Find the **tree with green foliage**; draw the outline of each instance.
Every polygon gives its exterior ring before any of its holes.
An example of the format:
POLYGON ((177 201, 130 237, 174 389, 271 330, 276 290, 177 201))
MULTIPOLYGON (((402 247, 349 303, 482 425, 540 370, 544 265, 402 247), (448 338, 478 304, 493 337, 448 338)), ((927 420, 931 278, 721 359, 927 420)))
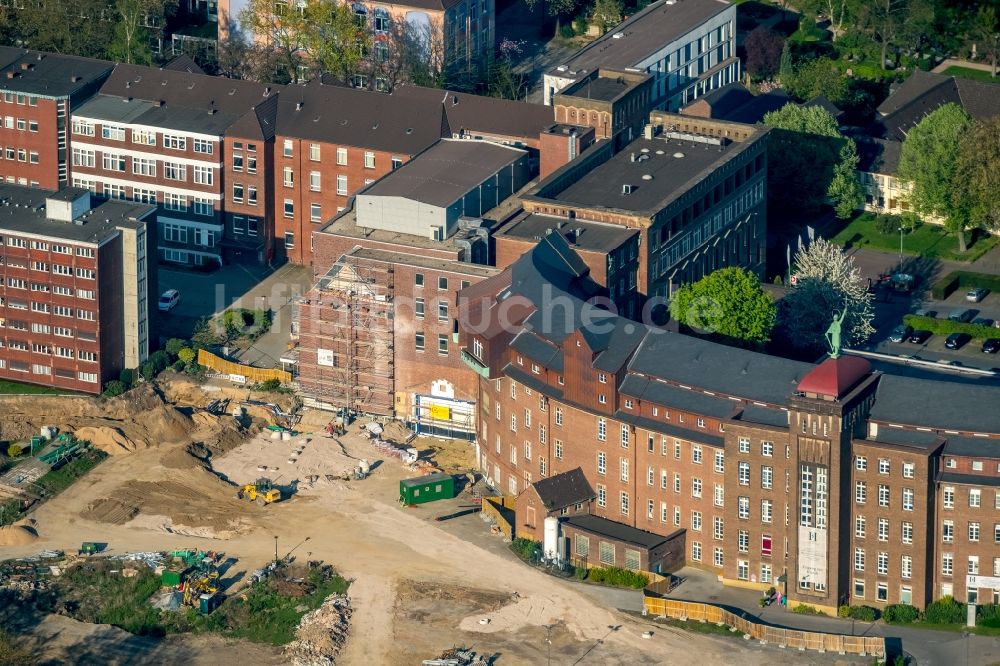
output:
POLYGON ((121 395, 127 391, 129 387, 127 387, 121 380, 112 380, 105 383, 104 396, 107 397, 116 397, 121 395))
POLYGON ((842 248, 819 237, 809 245, 798 251, 793 260, 792 274, 797 277, 797 284, 781 301, 778 320, 781 339, 799 349, 820 352, 828 347, 825 335, 834 313, 847 310, 842 330, 842 340, 846 347, 864 342, 874 333, 872 295, 853 258, 845 255, 842 248))
POLYGON ((188 341, 181 338, 169 338, 164 347, 168 354, 175 357, 177 356, 180 350, 188 346, 188 341))
POLYGON ((615 28, 622 20, 624 8, 622 0, 595 0, 592 16, 592 20, 599 28, 602 35, 615 28))
POLYGON ((350 3, 327 0, 306 0, 302 12, 303 25, 301 46, 307 55, 308 65, 319 72, 331 74, 346 83, 358 72, 365 57, 372 49, 372 36, 366 25, 361 25, 350 3))
POLYGON ((980 226, 995 232, 1000 230, 1000 176, 1000 117, 995 116, 989 120, 977 122, 962 137, 958 148, 952 192, 952 203, 958 214, 973 226, 980 226))
POLYGON ((787 39, 783 44, 779 62, 779 77, 782 83, 783 84, 794 76, 793 61, 787 39))
POLYGON ((765 115, 763 123, 773 128, 769 138, 768 190, 771 204, 786 210, 816 211, 827 198, 831 199, 839 216, 846 217, 864 201, 861 187, 854 173, 858 159, 855 142, 841 133, 833 116, 826 110, 818 106, 802 107, 791 102, 780 109, 765 115))
POLYGON ((694 330, 714 334, 738 344, 753 346, 767 341, 775 323, 776 307, 770 295, 764 291, 757 276, 741 267, 727 267, 713 272, 694 283, 682 286, 670 301, 670 311, 672 318, 694 330))
POLYGON ((114 26, 113 37, 109 46, 109 54, 112 58, 125 63, 147 65, 152 64, 154 59, 150 44, 150 29, 162 26, 169 8, 165 0, 115 0, 114 8, 118 16, 114 26))
POLYGON ((969 37, 975 45, 977 52, 982 53, 991 64, 991 75, 997 78, 998 66, 998 58, 1000 58, 1000 14, 996 6, 984 5, 979 9, 969 31, 969 37))
POLYGON ((907 13, 907 0, 869 0, 861 3, 859 9, 859 19, 857 26, 872 40, 879 45, 880 52, 879 69, 885 69, 890 46, 895 45, 904 25, 907 13))
POLYGON ((945 220, 945 227, 957 235, 960 252, 967 250, 965 232, 969 226, 969 219, 955 203, 952 190, 956 180, 956 149, 970 124, 970 118, 958 104, 949 103, 928 114, 908 132, 902 146, 898 171, 899 178, 910 183, 912 188, 906 198, 917 213, 936 216, 945 220))
POLYGON ((184 363, 185 365, 193 362, 196 357, 196 354, 194 350, 188 347, 184 347, 178 351, 177 356, 178 360, 184 363))
POLYGON ((845 105, 850 101, 851 91, 849 81, 842 73, 834 61, 828 58, 812 58, 801 61, 792 71, 790 75, 783 78, 782 82, 786 91, 794 97, 801 101, 807 101, 821 95, 838 105, 845 105))

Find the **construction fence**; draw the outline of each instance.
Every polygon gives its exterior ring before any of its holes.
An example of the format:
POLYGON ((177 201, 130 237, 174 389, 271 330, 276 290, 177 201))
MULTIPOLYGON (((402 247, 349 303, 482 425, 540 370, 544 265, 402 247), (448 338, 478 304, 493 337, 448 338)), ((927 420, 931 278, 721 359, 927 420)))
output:
POLYGON ((199 349, 197 362, 201 365, 228 379, 241 383, 261 383, 269 380, 276 379, 283 384, 289 384, 293 381, 291 373, 282 370, 265 368, 259 368, 228 361, 211 353, 204 349, 199 349))
POLYGON ((688 621, 703 621, 731 627, 751 639, 766 644, 792 649, 880 657, 885 656, 885 641, 883 637, 852 636, 785 629, 757 623, 714 605, 701 603, 663 598, 654 590, 663 584, 656 583, 644 589, 644 606, 646 614, 688 621))

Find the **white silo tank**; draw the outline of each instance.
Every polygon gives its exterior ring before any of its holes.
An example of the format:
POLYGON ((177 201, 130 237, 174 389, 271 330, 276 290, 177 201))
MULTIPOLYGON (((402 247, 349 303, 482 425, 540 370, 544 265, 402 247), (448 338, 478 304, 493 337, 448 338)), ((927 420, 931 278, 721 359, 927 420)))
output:
POLYGON ((557 517, 546 517, 544 521, 544 530, 543 551, 545 559, 552 559, 556 557, 558 553, 559 521, 557 517))

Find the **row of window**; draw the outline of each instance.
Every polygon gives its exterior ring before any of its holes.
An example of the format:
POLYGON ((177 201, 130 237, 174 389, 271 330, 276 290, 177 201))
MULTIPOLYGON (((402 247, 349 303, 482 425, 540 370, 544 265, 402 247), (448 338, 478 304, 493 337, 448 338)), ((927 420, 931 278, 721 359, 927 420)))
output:
MULTIPOLYGON (((955 538, 955 526, 953 520, 944 520, 942 524, 942 541, 946 543, 954 542, 955 538)), ((970 520, 967 524, 967 537, 969 542, 979 542, 981 534, 981 526, 980 522, 970 520)), ((994 525, 994 543, 1000 544, 1000 522, 994 525)))
MULTIPOLYGON (((30 267, 32 271, 44 272, 62 276, 75 276, 81 279, 94 280, 96 274, 93 269, 78 267, 74 270, 73 266, 58 264, 49 264, 45 262, 37 261, 32 261, 30 267)), ((6 285, 13 288, 28 289, 28 281, 21 278, 8 277, 6 285)), ((28 268, 28 266, 21 264, 15 260, 6 262, 9 267, 20 268, 28 268)), ((33 289, 35 292, 39 289, 33 289)))
MULTIPOLYGON (((131 174, 147 177, 156 177, 158 172, 158 162, 161 163, 163 177, 168 180, 187 182, 188 178, 187 165, 150 158, 127 157, 127 155, 101 151, 102 167, 105 171, 122 172, 127 171, 127 159, 131 160, 131 174)), ((96 150, 76 147, 72 152, 72 166, 94 168, 96 165, 96 150)), ((193 184, 209 186, 214 185, 214 166, 193 165, 191 170, 193 184)))
MULTIPOLYGON (((881 475, 890 475, 891 471, 891 462, 889 459, 879 458, 877 462, 877 472, 881 475)), ((906 462, 902 464, 902 474, 903 478, 914 478, 915 472, 915 463, 906 462)), ((868 470, 868 462, 866 456, 855 456, 855 470, 863 472, 868 470)))
POLYGON ((76 247, 34 240, 29 242, 22 238, 14 236, 4 236, 0 235, 0 247, 4 246, 41 251, 50 251, 57 254, 72 255, 75 251, 76 256, 88 258, 94 258, 96 253, 94 249, 89 247, 76 247))
POLYGON ((17 105, 25 105, 35 107, 38 105, 38 97, 19 93, 9 92, 3 92, 3 99, 4 103, 11 104, 16 102, 17 105))
POLYGON ((3 116, 3 125, 5 129, 15 129, 19 131, 28 131, 33 133, 37 133, 39 129, 39 124, 37 120, 18 118, 11 116, 3 116))
MULTIPOLYGON (((3 149, 3 153, 7 161, 13 161, 24 162, 32 164, 39 164, 40 160, 39 153, 35 151, 31 151, 21 148, 9 147, 9 146, 3 149)), ((7 182, 13 182, 11 179, 7 182)))
MULTIPOLYGON (((888 508, 891 504, 890 498, 891 490, 888 485, 878 484, 877 491, 878 506, 888 508)), ((855 500, 856 504, 862 505, 866 504, 868 495, 868 484, 864 481, 857 481, 855 485, 855 500)), ((915 494, 913 488, 904 488, 901 490, 902 508, 905 511, 913 511, 915 494)))
MULTIPOLYGON (((131 129, 131 143, 146 146, 157 146, 157 134, 156 130, 136 129, 131 129)), ((187 137, 165 133, 162 133, 160 144, 163 148, 180 151, 186 151, 188 144, 187 137)), ((128 133, 125 127, 106 123, 101 125, 101 137, 104 139, 124 142, 128 133)), ((96 135, 95 125, 91 122, 75 118, 72 123, 72 130, 73 134, 92 137, 96 135)), ((196 138, 191 140, 193 152, 208 155, 214 154, 214 141, 205 139, 196 138)))
MULTIPOLYGON (((46 343, 35 343, 29 344, 20 340, 8 340, 5 346, 9 349, 17 351, 29 351, 34 354, 45 355, 49 355, 67 359, 78 358, 80 361, 97 363, 97 353, 85 350, 76 350, 72 348, 59 346, 53 346, 46 343)), ((0 338, 0 348, 4 347, 4 342, 0 338)))
POLYGON ((79 381, 90 383, 97 383, 98 380, 97 373, 69 370, 67 369, 55 368, 53 373, 53 368, 49 366, 40 364, 29 364, 17 361, 8 361, 4 359, 0 359, 0 369, 7 368, 12 371, 27 373, 44 376, 52 376, 54 373, 56 377, 67 379, 75 379, 79 381))
MULTIPOLYGON (((449 336, 444 334, 439 334, 437 337, 437 350, 440 355, 447 355, 449 352, 449 336)), ((416 351, 421 352, 425 351, 425 334, 421 331, 415 332, 415 347, 416 351)))
MULTIPOLYGON (((12 298, 0 299, 0 306, 5 306, 12 310, 30 311, 42 314, 53 314, 60 317, 75 318, 87 321, 94 321, 96 317, 94 311, 73 308, 69 306, 45 303, 37 301, 27 302, 12 298)), ((0 327, 17 328, 18 320, 4 321, 0 319, 0 327)), ((93 292, 88 292, 88 298, 93 299, 93 292)))
MULTIPOLYGON (((348 166, 348 148, 341 146, 336 148, 336 164, 339 166, 348 166)), ((321 148, 320 144, 313 143, 309 145, 309 160, 315 162, 321 162, 321 148)), ((376 154, 372 151, 365 151, 363 159, 365 169, 376 169, 376 154)), ((294 140, 290 139, 283 139, 282 153, 283 157, 290 158, 294 156, 294 140)), ((399 168, 403 162, 402 157, 391 156, 391 169, 399 168)))

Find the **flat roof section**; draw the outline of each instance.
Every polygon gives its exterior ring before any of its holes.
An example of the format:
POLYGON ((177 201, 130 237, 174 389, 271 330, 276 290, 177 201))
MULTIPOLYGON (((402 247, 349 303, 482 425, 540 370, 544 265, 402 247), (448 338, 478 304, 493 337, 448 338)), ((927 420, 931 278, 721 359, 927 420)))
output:
POLYGON ((590 206, 598 206, 638 213, 657 210, 676 193, 686 190, 688 183, 702 180, 704 172, 727 160, 729 156, 737 153, 744 144, 727 143, 715 144, 657 137, 652 139, 639 138, 628 145, 610 159, 593 169, 552 198, 563 203, 590 206), (630 192, 625 195, 627 185, 630 192))
POLYGON ((453 260, 449 260, 386 250, 358 247, 344 255, 389 263, 405 265, 445 272, 450 272, 485 278, 493 276, 501 272, 501 269, 485 265, 453 260))
POLYGON ((435 144, 409 162, 394 170, 358 194, 365 196, 396 196, 446 208, 502 169, 526 156, 526 151, 485 141, 445 139, 435 144))
MULTIPOLYGON (((0 184, 0 234, 6 233, 29 234, 61 239, 71 242, 99 244, 119 227, 139 228, 141 219, 156 210, 155 206, 115 200, 93 203, 90 210, 72 223, 46 218, 45 200, 55 193, 51 191, 0 184)), ((70 188, 76 196, 81 193, 75 188, 70 188)), ((66 194, 60 193, 60 200, 66 194)))
POLYGON ((55 97, 63 97, 68 96, 111 71, 115 64, 110 62, 74 56, 27 50, 3 45, 0 49, 0 90, 55 97))
POLYGON ((639 234, 639 230, 622 226, 540 214, 523 212, 493 233, 495 238, 507 237, 514 239, 535 242, 551 232, 560 232, 574 250, 608 252, 622 246, 631 238, 639 234))
POLYGON ((612 78, 598 76, 592 79, 585 80, 575 87, 559 93, 565 96, 609 102, 626 92, 632 85, 620 77, 612 78))
POLYGON ((549 72, 550 75, 570 78, 598 68, 624 69, 636 65, 659 49, 680 38, 709 19, 734 5, 724 0, 658 0, 625 21, 613 30, 591 43, 549 72))

